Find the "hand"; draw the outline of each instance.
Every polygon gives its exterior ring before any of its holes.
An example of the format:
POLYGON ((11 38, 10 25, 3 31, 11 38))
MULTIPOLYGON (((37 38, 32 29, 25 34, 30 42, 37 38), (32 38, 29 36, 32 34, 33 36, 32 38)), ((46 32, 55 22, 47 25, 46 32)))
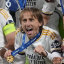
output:
POLYGON ((39 45, 33 50, 36 52, 40 54, 40 55, 47 56, 47 54, 43 47, 44 46, 39 45))
POLYGON ((55 2, 55 0, 44 0, 47 2, 55 2))
POLYGON ((52 61, 53 61, 53 64, 61 64, 62 60, 62 58, 60 57, 54 57, 52 61))
POLYGON ((6 58, 7 62, 8 62, 10 63, 14 61, 14 58, 11 54, 11 52, 13 51, 9 50, 5 52, 4 57, 6 58))
POLYGON ((5 59, 6 58, 9 56, 10 56, 12 51, 11 50, 7 50, 4 55, 5 59))

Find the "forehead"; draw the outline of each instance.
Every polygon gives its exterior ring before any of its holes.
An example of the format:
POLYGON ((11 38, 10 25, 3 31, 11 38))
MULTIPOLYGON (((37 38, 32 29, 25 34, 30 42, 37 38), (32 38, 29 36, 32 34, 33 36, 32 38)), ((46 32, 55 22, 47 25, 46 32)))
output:
POLYGON ((22 19, 25 18, 35 18, 35 15, 31 12, 27 12, 29 11, 25 12, 22 14, 22 19))
POLYGON ((33 13, 31 12, 26 12, 22 15, 25 16, 33 16, 33 13))

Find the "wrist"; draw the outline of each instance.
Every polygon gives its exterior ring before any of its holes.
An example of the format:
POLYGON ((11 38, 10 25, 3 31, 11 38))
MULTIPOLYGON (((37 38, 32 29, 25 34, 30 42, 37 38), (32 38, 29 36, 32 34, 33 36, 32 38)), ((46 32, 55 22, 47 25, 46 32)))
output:
POLYGON ((49 56, 48 55, 47 51, 45 51, 46 55, 45 57, 49 56))
POLYGON ((45 51, 41 53, 44 57, 47 57, 48 53, 45 51))
POLYGON ((48 54, 45 50, 46 54, 46 58, 48 55, 48 54))
POLYGON ((3 59, 4 57, 4 55, 5 53, 8 49, 4 47, 1 47, 0 50, 0 55, 3 59))

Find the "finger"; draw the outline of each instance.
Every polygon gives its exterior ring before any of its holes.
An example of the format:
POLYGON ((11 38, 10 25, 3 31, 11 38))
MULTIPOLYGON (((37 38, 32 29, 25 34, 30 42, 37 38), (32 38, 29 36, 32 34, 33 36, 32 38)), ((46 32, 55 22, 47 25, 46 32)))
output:
POLYGON ((5 58, 11 55, 11 51, 9 50, 5 52, 4 56, 5 58))

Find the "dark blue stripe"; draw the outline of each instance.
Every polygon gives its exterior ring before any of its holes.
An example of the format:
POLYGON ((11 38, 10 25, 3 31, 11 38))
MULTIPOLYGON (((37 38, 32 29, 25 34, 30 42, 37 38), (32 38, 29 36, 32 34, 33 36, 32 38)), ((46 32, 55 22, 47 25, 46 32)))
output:
POLYGON ((62 8, 62 12, 64 15, 64 10, 62 2, 62 0, 60 0, 61 8, 62 8))

